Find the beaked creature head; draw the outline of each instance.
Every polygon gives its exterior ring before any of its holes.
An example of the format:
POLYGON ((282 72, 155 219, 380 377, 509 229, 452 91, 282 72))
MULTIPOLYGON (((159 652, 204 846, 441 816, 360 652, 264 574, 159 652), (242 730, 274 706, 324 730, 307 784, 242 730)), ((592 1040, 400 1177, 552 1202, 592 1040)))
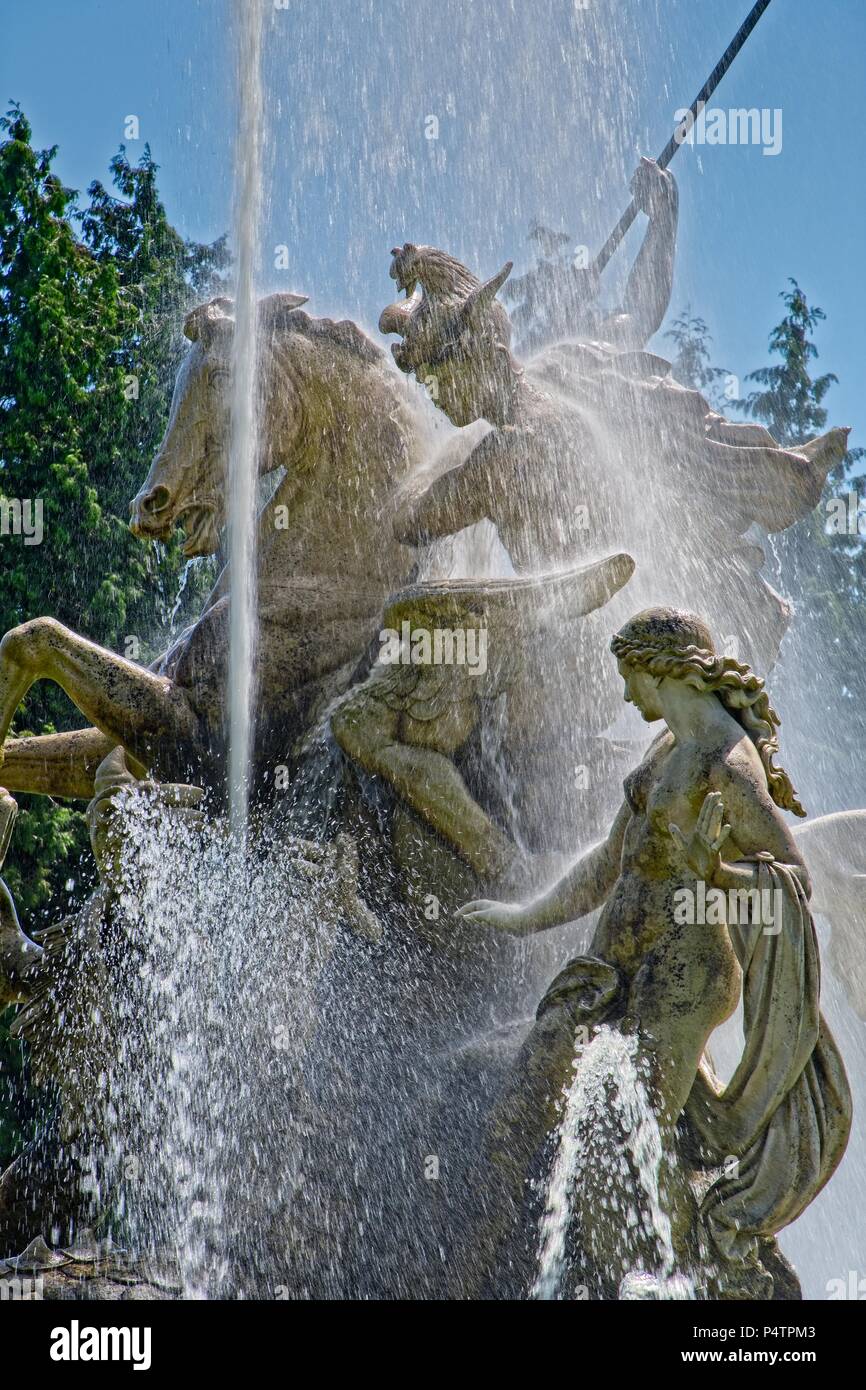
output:
POLYGON ((433 400, 459 426, 484 417, 498 424, 507 418, 519 372, 510 354, 511 326, 506 310, 496 296, 512 269, 511 261, 485 283, 445 251, 408 242, 392 249, 391 277, 406 296, 389 305, 381 314, 379 326, 383 333, 398 333, 403 341, 391 346, 394 359, 401 371, 414 374, 428 390, 433 400))

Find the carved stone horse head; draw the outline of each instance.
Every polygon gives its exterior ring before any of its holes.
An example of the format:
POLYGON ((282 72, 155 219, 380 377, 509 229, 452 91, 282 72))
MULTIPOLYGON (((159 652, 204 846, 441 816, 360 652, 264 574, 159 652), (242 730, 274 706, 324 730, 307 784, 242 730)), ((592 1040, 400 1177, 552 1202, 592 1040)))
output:
MULTIPOLYGON (((218 297, 193 309, 186 317, 183 330, 191 345, 178 370, 166 431, 143 486, 130 504, 132 531, 141 538, 166 539, 174 527, 183 525, 187 538, 183 553, 188 557, 215 554, 219 544, 219 533, 226 520, 225 503, 231 429, 231 362, 235 307, 230 299, 218 297)), ((306 296, 286 293, 269 296, 259 304, 259 327, 274 330, 276 317, 285 317, 306 302, 306 296)))

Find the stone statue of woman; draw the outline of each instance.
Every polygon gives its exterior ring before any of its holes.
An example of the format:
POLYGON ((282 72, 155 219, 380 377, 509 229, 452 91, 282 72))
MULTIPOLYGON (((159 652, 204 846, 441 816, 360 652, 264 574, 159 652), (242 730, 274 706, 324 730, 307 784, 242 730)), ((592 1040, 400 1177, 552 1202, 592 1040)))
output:
MULTIPOLYGON (((698 617, 675 609, 646 609, 624 625, 611 642, 629 701, 649 723, 662 719, 666 725, 624 784, 625 798, 606 840, 585 853, 549 892, 527 905, 474 901, 461 910, 465 920, 522 935, 552 928, 602 908, 588 955, 574 959, 549 987, 493 1122, 491 1148, 512 1217, 518 1213, 529 1174, 557 1127, 562 1095, 579 1079, 582 1060, 601 1026, 632 1038, 661 1137, 659 1189, 679 1273, 694 1277, 695 1297, 773 1297, 773 1274, 784 1283, 774 1237, 810 1203, 838 1165, 848 1138, 852 1105, 842 1060, 819 1011, 819 963, 807 870, 783 812, 805 815, 787 773, 776 764, 778 720, 760 678, 741 662, 716 654, 708 627, 698 617), (735 1010, 742 987, 745 1050, 727 1086, 716 1079, 704 1051, 711 1034, 735 1010)), ((627 1296, 636 1281, 659 1285, 657 1244, 646 1235, 646 1221, 628 1221, 636 1201, 622 1185, 639 1177, 614 1151, 628 1140, 611 1124, 570 1199, 583 1265, 577 1276, 601 1297, 627 1296)))

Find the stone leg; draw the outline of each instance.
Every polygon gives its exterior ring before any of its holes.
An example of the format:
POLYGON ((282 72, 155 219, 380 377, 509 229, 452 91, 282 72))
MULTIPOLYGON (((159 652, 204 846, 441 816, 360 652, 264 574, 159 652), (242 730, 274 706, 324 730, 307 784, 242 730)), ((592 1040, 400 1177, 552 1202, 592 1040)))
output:
POLYGON ((162 742, 193 743, 198 732, 198 720, 186 693, 171 681, 129 661, 81 637, 51 618, 38 618, 9 631, 0 644, 0 742, 5 741, 12 718, 31 685, 40 679, 49 679, 57 683, 91 722, 115 744, 122 744, 139 764, 150 766, 162 742))
POLYGON ((449 754, 461 746, 472 730, 476 710, 468 706, 457 707, 423 722, 389 706, 375 695, 376 674, 342 701, 331 717, 331 729, 342 750, 365 771, 380 777, 392 786, 398 796, 456 850, 483 882, 491 884, 500 880, 518 852, 509 837, 494 823, 473 798, 449 754))

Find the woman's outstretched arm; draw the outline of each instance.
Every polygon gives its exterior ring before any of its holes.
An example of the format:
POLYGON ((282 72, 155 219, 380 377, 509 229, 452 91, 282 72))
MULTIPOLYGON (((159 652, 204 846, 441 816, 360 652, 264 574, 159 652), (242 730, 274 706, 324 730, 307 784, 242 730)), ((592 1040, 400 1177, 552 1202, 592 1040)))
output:
POLYGON ((525 905, 501 903, 489 900, 474 900, 459 909, 458 915, 475 924, 497 927, 517 935, 528 935, 578 919, 601 905, 607 898, 619 874, 625 833, 632 816, 631 808, 624 802, 617 815, 606 839, 582 855, 556 884, 540 897, 525 905))

